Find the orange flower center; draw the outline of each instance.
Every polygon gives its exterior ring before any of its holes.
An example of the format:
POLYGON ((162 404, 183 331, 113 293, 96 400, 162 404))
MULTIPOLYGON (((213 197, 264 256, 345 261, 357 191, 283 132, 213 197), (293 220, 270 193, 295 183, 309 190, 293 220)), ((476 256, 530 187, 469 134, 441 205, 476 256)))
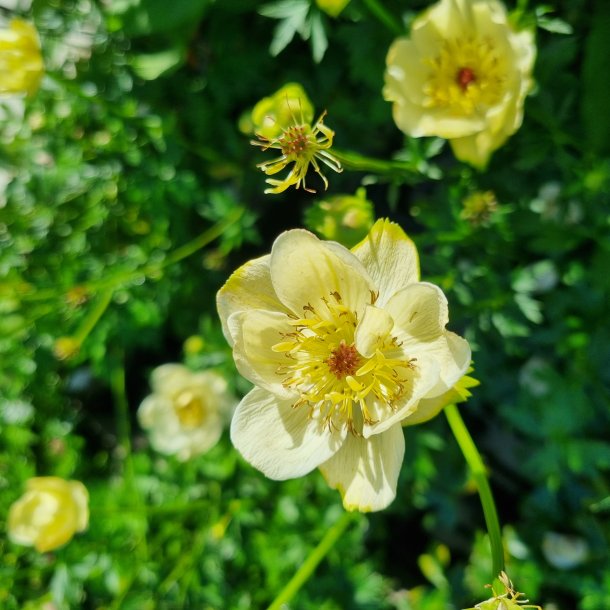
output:
POLYGON ((359 367, 360 357, 354 345, 348 345, 342 340, 338 347, 332 352, 330 357, 326 361, 330 371, 334 374, 336 378, 340 380, 349 375, 353 376, 359 367))
POLYGON ((461 89, 465 91, 472 82, 476 81, 476 77, 474 72, 471 68, 467 67, 462 67, 459 71, 457 75, 456 80, 461 89))

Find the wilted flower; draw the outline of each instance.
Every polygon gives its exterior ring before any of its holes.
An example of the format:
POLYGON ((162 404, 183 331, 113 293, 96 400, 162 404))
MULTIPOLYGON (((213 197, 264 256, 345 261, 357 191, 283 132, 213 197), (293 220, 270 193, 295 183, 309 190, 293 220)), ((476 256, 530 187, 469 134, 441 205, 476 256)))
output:
POLYGON ((393 117, 400 130, 413 137, 438 136, 449 140, 456 157, 478 167, 484 167, 493 151, 518 129, 522 123, 524 99, 532 86, 532 71, 536 52, 533 35, 530 31, 515 31, 508 20, 505 8, 499 0, 441 0, 414 20, 409 38, 400 38, 393 43, 388 53, 384 97, 393 103, 393 117))
POLYGON ((332 17, 336 17, 343 11, 345 7, 349 4, 350 0, 316 0, 317 6, 323 11, 332 17))
POLYGON ((193 372, 181 364, 165 364, 153 370, 151 377, 152 394, 148 396, 142 401, 137 414, 140 425, 148 431, 150 442, 153 448, 161 453, 175 455, 181 460, 185 461, 196 455, 205 453, 217 443, 221 435, 224 421, 234 402, 225 379, 217 373, 211 371, 193 372))
POLYGON ((266 182, 273 188, 265 189, 265 193, 279 194, 291 186, 300 187, 309 192, 315 193, 315 190, 307 188, 305 180, 310 163, 328 188, 328 181, 321 171, 318 160, 337 172, 342 172, 340 161, 330 152, 335 132, 323 124, 324 112, 313 126, 301 116, 299 122, 294 117, 291 125, 283 129, 280 136, 273 138, 269 138, 259 135, 259 141, 251 141, 255 145, 260 146, 265 150, 270 148, 280 150, 282 155, 274 160, 257 165, 268 175, 273 175, 281 171, 289 164, 294 164, 288 175, 282 180, 267 178, 266 182))
POLYGON ((362 240, 368 233, 374 222, 374 212, 372 203, 366 199, 366 194, 364 188, 359 188, 355 195, 338 195, 315 202, 305 213, 305 222, 306 226, 322 237, 339 242, 343 245, 350 247, 362 240))
POLYGON ((302 117, 303 122, 310 123, 314 116, 314 108, 302 86, 297 83, 287 83, 272 95, 262 99, 255 105, 250 114, 247 133, 253 133, 270 140, 281 135, 283 129, 290 127, 294 122, 294 116, 302 117))
POLYGON ((38 88, 44 72, 44 68, 37 31, 32 24, 21 19, 15 18, 10 21, 7 28, 0 29, 0 94, 33 94, 38 88))
POLYGON ((525 599, 521 599, 523 594, 514 590, 513 585, 506 573, 502 571, 498 577, 505 590, 503 594, 497 594, 491 585, 485 585, 492 589, 493 597, 478 604, 473 607, 465 610, 524 610, 526 609, 541 610, 540 606, 529 604, 529 600, 525 599))
POLYGON ((302 476, 319 466, 329 485, 340 490, 346 510, 374 511, 385 508, 395 497, 397 480, 404 453, 403 425, 418 417, 421 401, 443 395, 462 377, 470 364, 470 348, 465 340, 445 329, 448 319, 447 301, 439 287, 420 281, 417 249, 397 224, 379 219, 365 240, 350 250, 334 242, 321 241, 306 230, 289 230, 277 238, 269 255, 250 261, 236 271, 218 293, 217 304, 225 336, 231 345, 237 367, 256 386, 238 405, 231 426, 231 439, 244 458, 269 477, 278 480, 302 476))
POLYGON ((498 208, 498 204, 497 199, 493 191, 476 191, 464 199, 462 203, 463 207, 460 213, 461 218, 467 220, 475 226, 481 225, 487 223, 498 208))
POLYGON ((29 479, 26 484, 26 492, 22 497, 12 504, 9 510, 7 527, 9 538, 15 543, 27 546, 33 546, 40 552, 46 552, 57 548, 68 542, 76 532, 80 532, 86 529, 89 520, 88 501, 88 492, 81 482, 72 480, 68 481, 58 477, 37 477, 29 479))

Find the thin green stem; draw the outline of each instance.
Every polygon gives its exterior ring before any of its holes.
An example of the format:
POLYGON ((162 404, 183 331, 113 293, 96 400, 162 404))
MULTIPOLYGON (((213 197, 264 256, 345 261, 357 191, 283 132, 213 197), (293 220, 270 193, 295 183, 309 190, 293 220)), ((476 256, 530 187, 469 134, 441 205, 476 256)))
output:
POLYGON ((395 35, 400 35, 405 33, 401 23, 377 0, 362 0, 372 14, 395 35))
POLYGON ((108 307, 111 301, 113 292, 112 290, 107 290, 102 293, 99 300, 86 317, 80 327, 75 334, 74 337, 80 346, 82 344, 100 319, 108 307))
POLYGON ((413 163, 402 161, 392 161, 367 157, 353 152, 340 150, 333 148, 332 153, 341 163, 344 168, 349 170, 370 172, 378 174, 387 175, 398 177, 411 184, 421 181, 422 176, 413 163))
POLYGON ((279 610, 282 606, 290 601, 302 586, 312 575, 318 565, 334 545, 350 523, 354 518, 354 513, 345 512, 329 530, 319 544, 312 551, 301 566, 271 604, 267 610, 279 610))
POLYGON ((504 552, 499 521, 493 495, 487 477, 485 466, 478 450, 466 426, 456 405, 452 404, 444 408, 445 414, 451 429, 469 467, 478 490, 489 536, 492 556, 493 574, 494 580, 500 572, 504 570, 504 552))

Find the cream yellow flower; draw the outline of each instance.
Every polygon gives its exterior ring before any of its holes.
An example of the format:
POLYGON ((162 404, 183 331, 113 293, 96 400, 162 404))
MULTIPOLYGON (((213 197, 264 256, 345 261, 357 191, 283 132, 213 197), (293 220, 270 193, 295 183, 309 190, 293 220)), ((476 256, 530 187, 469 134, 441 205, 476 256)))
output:
POLYGON ((379 219, 364 240, 350 250, 334 242, 321 241, 306 230, 290 230, 278 236, 269 255, 250 261, 236 271, 218 293, 217 304, 225 336, 231 345, 238 371, 257 386, 239 403, 231 424, 231 440, 244 458, 270 478, 280 480, 302 476, 319 466, 329 485, 340 490, 346 510, 373 511, 383 509, 393 500, 404 452, 402 425, 417 417, 420 401, 440 396, 450 390, 468 369, 471 353, 466 341, 445 329, 448 319, 447 301, 439 287, 420 281, 417 249, 397 224, 379 219))
POLYGON ((15 18, 10 21, 7 28, 0 29, 0 94, 33 94, 38 88, 44 72, 44 68, 37 31, 32 24, 21 19, 15 18))
POLYGON ((269 140, 280 136, 283 130, 294 123, 294 117, 301 117, 303 122, 310 123, 314 116, 314 108, 303 87, 298 83, 291 82, 286 84, 273 94, 260 100, 253 108, 250 117, 250 133, 254 133, 269 140))
POLYGON ((7 526, 9 538, 15 543, 27 546, 33 546, 40 552, 46 552, 57 548, 68 542, 76 532, 80 532, 86 529, 89 520, 88 493, 82 482, 53 477, 35 477, 27 481, 25 494, 10 506, 7 526))
POLYGON ((505 7, 497 0, 441 0, 416 18, 412 25, 410 37, 397 39, 388 51, 384 98, 393 103, 393 117, 400 130, 413 137, 436 136, 448 139, 457 158, 481 168, 486 165, 492 152, 502 145, 521 125, 525 98, 532 86, 532 72, 536 51, 532 31, 514 31, 507 18, 505 7))
POLYGON ((225 420, 235 402, 230 394, 226 380, 214 371, 193 372, 181 364, 165 364, 153 370, 151 377, 152 394, 148 396, 142 401, 137 414, 140 425, 148 432, 151 445, 156 451, 169 455, 176 455, 178 459, 184 461, 208 451, 217 443, 221 436, 225 420))
POLYGON ((335 133, 323 123, 325 111, 313 126, 301 116, 300 121, 295 120, 290 126, 283 129, 279 137, 269 139, 259 135, 259 141, 251 141, 253 145, 261 146, 263 150, 272 149, 277 149, 281 151, 281 157, 257 165, 266 175, 275 175, 293 162, 294 166, 283 180, 269 179, 265 180, 272 188, 266 189, 264 193, 278 194, 293 186, 298 189, 302 186, 304 190, 313 193, 317 191, 307 188, 305 178, 311 164, 324 183, 326 189, 328 185, 328 181, 321 171, 318 160, 337 172, 343 172, 340 162, 330 151, 335 133))

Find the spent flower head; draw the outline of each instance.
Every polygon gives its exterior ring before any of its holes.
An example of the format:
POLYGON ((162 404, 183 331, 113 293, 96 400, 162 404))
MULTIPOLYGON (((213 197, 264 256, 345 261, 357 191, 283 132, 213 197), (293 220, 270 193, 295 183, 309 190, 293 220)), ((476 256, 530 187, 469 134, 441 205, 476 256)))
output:
POLYGON ((151 375, 151 384, 153 392, 142 401, 137 414, 140 425, 148 432, 151 445, 155 450, 168 455, 176 455, 178 459, 184 461, 208 451, 217 443, 221 436, 225 420, 235 402, 223 377, 212 371, 193 372, 182 364, 165 364, 154 369, 151 375))
POLYGON ((290 230, 278 236, 269 255, 250 261, 236 271, 218 293, 217 303, 222 325, 239 371, 256 386, 238 405, 231 424, 231 440, 245 459, 269 477, 278 480, 299 477, 319 467, 330 486, 340 490, 346 510, 374 511, 384 509, 394 498, 405 447, 402 426, 421 417, 420 405, 424 406, 424 420, 432 415, 425 402, 445 395, 466 372, 470 363, 470 348, 464 339, 446 330, 448 311, 446 297, 436 285, 420 281, 417 249, 399 226, 386 220, 378 220, 365 239, 350 250, 334 242, 324 242, 305 230, 290 230))
POLYGON ((31 23, 15 17, 8 23, 8 27, 0 27, 0 94, 22 94, 31 95, 37 91, 44 72, 44 67, 37 30, 31 23))
POLYGON ((393 103, 393 116, 398 128, 411 137, 436 136, 448 139, 457 158, 480 168, 485 167, 492 152, 502 145, 522 124, 525 97, 532 87, 532 73, 536 50, 533 34, 529 30, 516 31, 510 23, 504 5, 497 0, 441 0, 414 19, 409 37, 397 39, 389 48, 383 96, 393 103))
POLYGON ((529 604, 529 600, 523 598, 523 594, 514 590, 513 584, 508 577, 504 570, 499 574, 498 579, 504 588, 503 594, 497 594, 492 585, 485 585, 492 589, 493 597, 478 604, 473 608, 469 608, 465 610, 523 610, 527 609, 534 610, 542 610, 540 606, 529 604))
POLYGON ((261 134, 257 134, 258 141, 251 141, 253 145, 260 146, 263 150, 274 149, 281 151, 280 157, 257 165, 267 175, 274 175, 293 163, 293 166, 287 176, 281 180, 269 178, 265 181, 272 187, 265 190, 264 193, 278 194, 293 186, 300 188, 312 193, 317 191, 306 187, 306 175, 311 164, 316 172, 321 178, 327 189, 328 181, 322 172, 318 160, 335 171, 340 173, 342 169, 340 162, 330 151, 333 142, 334 132, 322 122, 327 112, 323 112, 319 118, 313 125, 304 119, 302 112, 298 121, 294 114, 292 123, 284 128, 279 136, 270 139, 261 134))
POLYGON ((80 482, 51 476, 49 477, 34 477, 27 481, 25 494, 10 506, 7 523, 8 536, 15 543, 27 546, 33 546, 40 552, 51 551, 67 543, 75 533, 85 530, 88 524, 89 517, 87 488, 80 482))

